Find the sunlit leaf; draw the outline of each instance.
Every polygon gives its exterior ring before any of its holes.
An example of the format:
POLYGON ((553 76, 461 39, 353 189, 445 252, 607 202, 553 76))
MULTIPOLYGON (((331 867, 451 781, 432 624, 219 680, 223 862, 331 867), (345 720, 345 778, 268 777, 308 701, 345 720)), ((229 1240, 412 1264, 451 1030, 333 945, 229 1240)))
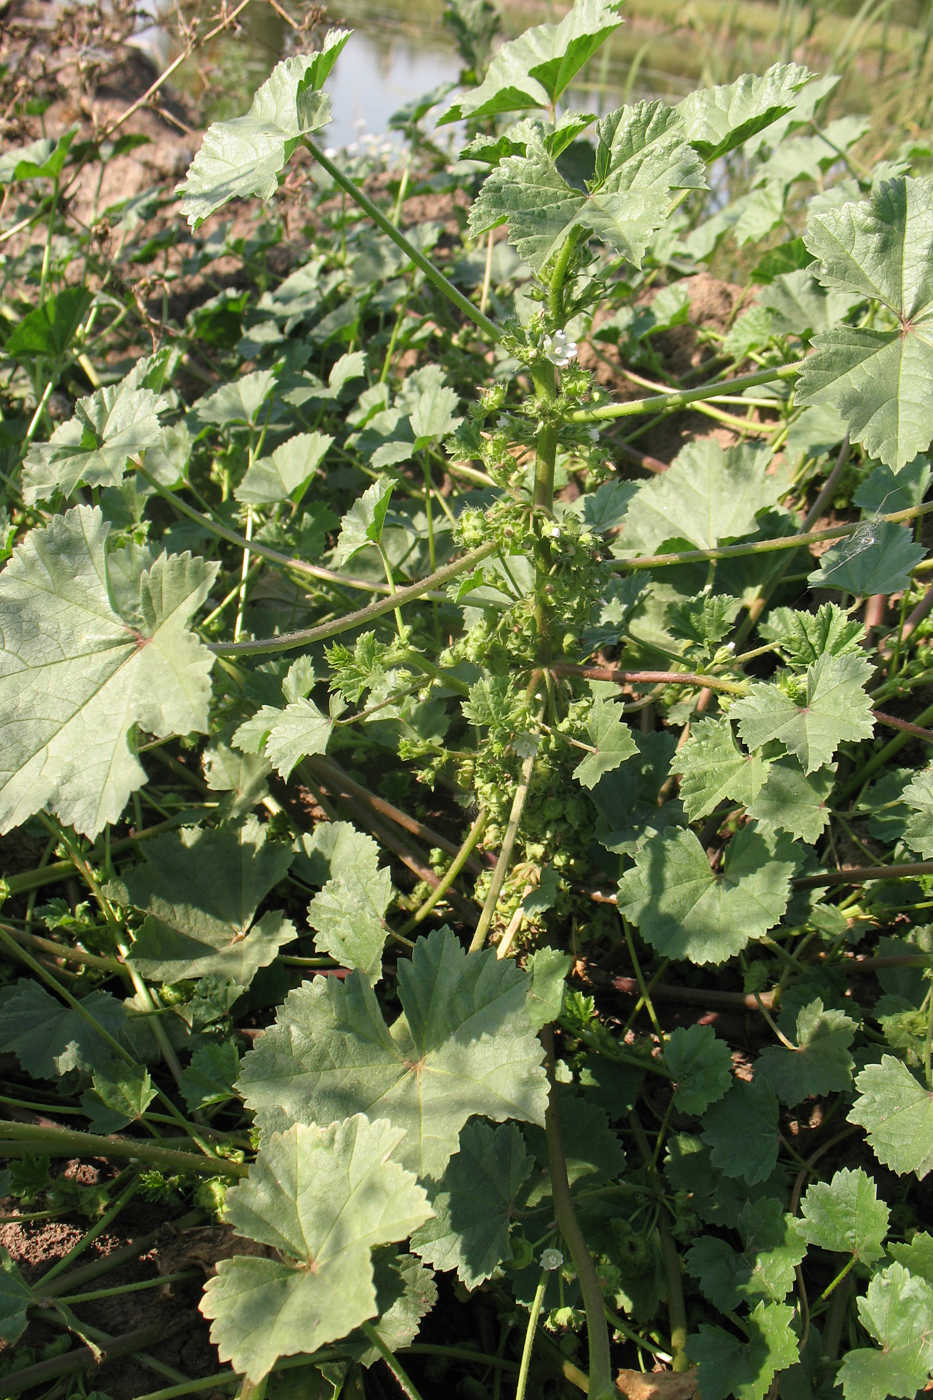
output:
POLYGON ((743 143, 751 136, 771 125, 778 118, 793 110, 797 92, 814 77, 808 70, 796 64, 775 64, 761 76, 746 74, 729 85, 698 89, 682 100, 677 109, 690 135, 691 142, 706 161, 716 160, 743 143))
POLYGON ((870 700, 863 688, 872 673, 871 663, 862 655, 848 653, 838 656, 823 654, 807 669, 805 693, 799 701, 772 683, 754 683, 745 696, 732 707, 731 714, 737 721, 742 740, 751 750, 776 741, 797 758, 806 773, 811 773, 831 762, 840 743, 870 737, 873 729, 870 700))
POLYGON ((739 831, 729 845, 721 874, 714 871, 694 831, 681 829, 662 831, 647 839, 635 855, 635 866, 624 873, 619 883, 619 912, 637 924, 643 937, 665 958, 685 958, 697 964, 721 963, 779 922, 789 899, 789 884, 795 863, 790 845, 771 850, 762 837, 747 827, 739 831))
POLYGON ((205 598, 219 566, 188 555, 138 555, 135 581, 115 600, 109 581, 116 559, 107 549, 108 526, 99 510, 79 506, 29 534, 0 575, 0 701, 6 717, 0 787, 0 830, 7 830, 48 805, 65 822, 92 836, 118 819, 129 796, 147 779, 131 743, 135 725, 159 737, 206 729, 212 656, 187 629, 187 621, 205 598))
POLYGON ((912 1172, 922 1179, 933 1167, 933 1096, 911 1073, 901 1061, 890 1055, 883 1055, 879 1064, 868 1065, 855 1080, 859 1094, 847 1120, 865 1128, 869 1144, 880 1162, 898 1174, 912 1172))
POLYGON ((880 1349, 855 1348, 844 1355, 836 1376, 846 1400, 884 1400, 888 1397, 912 1397, 924 1388, 933 1368, 933 1288, 926 1280, 912 1276, 900 1263, 893 1263, 872 1278, 865 1296, 858 1300, 859 1318, 865 1328, 879 1344, 880 1349))
POLYGON ((595 751, 586 755, 574 769, 574 776, 580 784, 591 790, 605 773, 612 771, 638 750, 630 729, 621 717, 618 707, 613 701, 596 699, 587 718, 587 734, 595 751))
POLYGON ((393 1158, 404 1133, 389 1124, 355 1115, 326 1127, 299 1124, 269 1139, 246 1180, 226 1194, 225 1215, 238 1233, 274 1248, 280 1259, 240 1255, 220 1261, 216 1276, 207 1283, 200 1311, 212 1321, 211 1335, 221 1356, 257 1383, 281 1356, 313 1352, 326 1343, 341 1337, 377 1313, 371 1251, 374 1246, 404 1238, 431 1214, 425 1191, 393 1158))
POLYGON ((350 35, 350 31, 330 30, 320 52, 283 58, 255 94, 247 115, 213 124, 209 128, 178 192, 182 196, 181 210, 193 229, 232 198, 255 196, 268 200, 277 190, 279 176, 299 140, 327 124, 331 117, 330 100, 319 90, 350 35))
POLYGON ((598 124, 595 169, 583 188, 568 183, 541 141, 530 142, 526 155, 505 158, 487 178, 470 211, 470 229, 475 237, 502 223, 508 223, 510 243, 535 270, 540 270, 575 231, 592 234, 639 267, 651 236, 668 217, 677 191, 704 186, 702 166, 687 141, 679 117, 661 102, 644 102, 609 115, 598 124))
POLYGON ((851 439, 890 467, 899 468, 928 446, 933 433, 928 412, 928 386, 933 375, 933 179, 898 178, 879 185, 868 199, 811 215, 804 237, 807 248, 818 260, 817 274, 825 286, 851 291, 885 306, 896 323, 890 329, 844 326, 829 329, 814 338, 815 352, 804 365, 797 390, 799 402, 833 402, 847 422, 851 439))
POLYGON ((534 26, 517 38, 502 45, 492 60, 483 83, 460 98, 439 120, 439 125, 469 117, 476 120, 511 111, 552 106, 580 69, 611 33, 623 23, 616 3, 605 0, 578 0, 559 23, 534 26))
POLYGON ((389 1029, 367 979, 355 972, 344 981, 322 977, 293 991, 280 1009, 275 1023, 245 1058, 239 1086, 265 1134, 299 1122, 328 1122, 356 1111, 387 1118, 406 1133, 396 1156, 420 1176, 439 1176, 456 1148, 462 1126, 474 1113, 497 1121, 512 1118, 542 1123, 546 1096, 543 1053, 527 1010, 530 979, 511 962, 497 960, 493 950, 468 956, 450 931, 443 928, 417 941, 410 961, 399 963, 399 993, 403 1012, 389 1029))
POLYGON ((846 1168, 836 1172, 830 1182, 813 1182, 800 1203, 801 1229, 810 1242, 824 1249, 851 1254, 866 1264, 874 1262, 884 1255, 884 1241, 888 1231, 889 1211, 887 1205, 877 1197, 877 1184, 861 1169, 850 1170, 846 1168))

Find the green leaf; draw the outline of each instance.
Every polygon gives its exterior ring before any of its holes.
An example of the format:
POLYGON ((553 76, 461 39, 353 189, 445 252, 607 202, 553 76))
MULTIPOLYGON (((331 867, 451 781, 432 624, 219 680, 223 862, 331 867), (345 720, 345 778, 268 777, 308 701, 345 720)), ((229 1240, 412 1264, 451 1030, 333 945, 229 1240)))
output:
POLYGON ((917 852, 925 859, 933 858, 933 764, 917 773, 903 791, 902 799, 913 810, 905 828, 904 839, 907 845, 917 852))
POLYGON ((740 1178, 752 1184, 766 1180, 775 1166, 778 1149, 778 1101, 773 1089, 764 1077, 756 1077, 751 1080, 735 1080, 726 1095, 710 1106, 704 1117, 702 1141, 710 1147, 712 1164, 728 1178, 740 1178))
POLYGON ((370 835, 358 831, 350 822, 317 823, 312 832, 300 834, 301 852, 296 858, 294 872, 311 885, 324 886, 333 877, 359 863, 374 870, 378 867, 380 848, 370 835))
POLYGON ((532 1159, 527 1155, 520 1130, 512 1123, 495 1128, 476 1118, 467 1123, 460 1134, 460 1150, 450 1159, 437 1191, 430 1198, 435 1217, 423 1224, 411 1238, 411 1249, 429 1264, 442 1271, 456 1268, 459 1280, 471 1290, 491 1276, 500 1263, 510 1256, 509 1232, 515 1213, 519 1191, 532 1170, 532 1159))
POLYGON ((418 940, 410 962, 399 963, 398 976, 402 1014, 388 1029, 368 980, 354 972, 344 980, 320 978, 293 991, 257 1046, 245 1057, 239 1087, 264 1134, 296 1122, 327 1122, 357 1111, 385 1117, 406 1133, 397 1158, 421 1176, 439 1177, 457 1146, 461 1126, 475 1113, 498 1122, 510 1118, 543 1123, 546 1095, 543 1055, 527 1007, 531 979, 513 964, 497 960, 493 949, 469 957, 446 927, 418 940))
POLYGON ((609 115, 597 125, 597 146, 594 172, 583 188, 569 184, 540 140, 529 141, 527 155, 506 158, 488 176, 472 206, 468 220, 474 238, 507 221, 510 242, 535 271, 540 271, 576 231, 594 235, 638 267, 652 237, 668 217, 680 190, 705 187, 701 163, 688 143, 679 117, 661 102, 644 102, 609 115))
POLYGON ((6 150, 0 158, 0 184, 5 184, 39 178, 56 178, 62 171, 72 142, 77 133, 77 128, 65 133, 58 139, 42 138, 25 145, 6 150))
POLYGON ((921 1180, 933 1166, 933 1095, 919 1083, 902 1062, 889 1055, 883 1055, 880 1064, 867 1066, 857 1077, 855 1083, 860 1095, 846 1119, 865 1128, 869 1143, 879 1161, 899 1175, 913 1171, 921 1180))
POLYGON ((90 486, 117 485, 122 481, 128 463, 143 459, 146 450, 159 445, 162 433, 158 415, 167 402, 148 389, 129 389, 124 381, 76 401, 74 416, 55 430, 47 443, 34 444, 27 453, 23 465, 23 497, 30 505, 39 500, 50 500, 57 490, 68 498, 80 482, 90 486))
POLYGON ((823 332, 814 339, 815 352, 806 363, 799 379, 797 395, 799 402, 833 402, 847 422, 851 439, 895 470, 927 447, 932 437, 925 390, 933 372, 933 179, 897 178, 879 185, 865 201, 822 210, 810 216, 804 238, 808 250, 819 260, 817 274, 825 286, 853 291, 885 306, 897 323, 891 330, 843 326, 823 332))
POLYGON ((229 1039, 219 1042, 211 1041, 201 1045, 193 1051, 189 1065, 182 1070, 178 1083, 188 1109, 195 1110, 213 1106, 235 1097, 234 1084, 239 1073, 240 1059, 237 1048, 229 1039))
POLYGON ((274 370, 255 370, 223 384, 217 389, 197 400, 191 411, 199 423, 212 424, 222 427, 242 424, 247 425, 256 422, 260 410, 269 398, 277 384, 277 376, 274 370))
POLYGON ((624 548, 654 553, 667 541, 683 541, 703 550, 720 544, 755 532, 757 515, 776 503, 786 488, 779 474, 769 474, 770 450, 759 445, 742 444, 724 449, 714 439, 695 439, 680 451, 667 471, 641 484, 628 509, 621 538, 624 548))
POLYGON ((859 1316, 863 1326, 879 1344, 882 1349, 857 1348, 847 1352, 836 1374, 846 1400, 884 1400, 888 1397, 912 1397, 926 1385, 933 1367, 933 1287, 925 1280, 912 1276, 901 1264, 893 1263, 872 1278, 865 1297, 858 1299, 859 1316))
POLYGON ((256 196, 268 201, 277 189, 279 177, 299 140, 327 124, 331 118, 330 100, 319 91, 350 35, 350 31, 332 30, 327 34, 322 51, 283 59, 256 92, 247 115, 232 120, 213 123, 205 134, 202 144, 177 192, 182 196, 181 211, 193 229, 232 198, 256 196))
POLYGON ((815 613, 796 611, 787 607, 779 607, 772 610, 759 626, 759 631, 764 638, 777 644, 782 654, 791 665, 804 668, 824 654, 839 655, 862 650, 863 628, 859 620, 851 617, 834 603, 824 603, 815 613))
POLYGON ((118 819, 131 792, 147 778, 129 743, 135 725, 159 737, 206 729, 212 656, 185 627, 188 619, 205 598, 219 566, 188 555, 139 556, 141 570, 118 601, 109 588, 115 556, 106 549, 109 527, 99 510, 79 506, 29 534, 0 575, 0 705, 6 717, 0 789, 0 830, 6 831, 48 805, 64 822, 92 837, 118 819))
POLYGON ((782 1300, 794 1285, 796 1267, 806 1254, 807 1245, 800 1232, 798 1220, 783 1210, 780 1200, 767 1199, 744 1206, 739 1224, 745 1246, 741 1252, 734 1251, 724 1239, 704 1235, 690 1247, 685 1256, 686 1268, 699 1279, 702 1292, 722 1311, 732 1310, 741 1303, 764 1299, 777 1302, 782 1300))
MULTIPOLYGON (((387 1246, 376 1249, 373 1255, 373 1266, 379 1334, 385 1345, 394 1352, 408 1347, 417 1335, 421 1321, 437 1300, 438 1290, 432 1273, 412 1255, 387 1246)), ((341 1342, 341 1351, 354 1358, 363 1366, 372 1366, 382 1359, 382 1355, 363 1333, 355 1332, 341 1342)), ((303 1392, 296 1400, 309 1400, 303 1392)))
MULTIPOLYGON (((537 1029, 557 1019, 561 1012, 566 985, 566 977, 572 962, 571 957, 555 948, 544 946, 538 948, 527 961, 526 968, 531 977, 531 985, 528 996, 528 1007, 533 1027, 537 1029)), ((547 872, 543 871, 542 883, 547 872)))
POLYGON ((334 439, 330 435, 316 431, 294 435, 268 455, 252 463, 234 493, 235 498, 243 504, 260 506, 274 504, 286 500, 299 503, 334 439))
POLYGON ((462 420, 455 413, 460 398, 455 390, 438 383, 427 384, 419 394, 417 401, 410 413, 410 425, 414 438, 413 450, 419 450, 454 430, 462 420))
POLYGON ((646 840, 635 855, 635 867, 625 872, 619 883, 619 912, 638 925, 643 937, 665 958, 684 958, 696 964, 722 963, 779 922, 788 903, 790 880, 795 864, 789 843, 772 849, 759 834, 747 827, 740 830, 728 845, 722 874, 714 872, 694 831, 679 829, 662 831, 646 840))
POLYGON ((742 740, 752 750, 776 740, 799 760, 806 774, 830 764, 840 743, 870 737, 873 729, 870 700, 863 688, 872 673, 872 665, 864 656, 847 653, 840 656, 824 654, 807 668, 805 695, 801 704, 772 683, 753 683, 747 694, 733 705, 730 713, 737 721, 742 740))
POLYGON ((675 632, 686 641, 694 644, 709 654, 728 636, 742 606, 741 599, 722 594, 713 594, 705 591, 697 597, 684 600, 671 605, 668 614, 668 623, 675 632))
MULTIPOLYGON (((559 1121, 569 1183, 573 1188, 581 1179, 597 1177, 603 1181, 610 1181, 619 1177, 625 1170, 625 1155, 618 1135, 610 1125, 607 1110, 585 1097, 571 1085, 559 1083, 552 1092, 551 1103, 559 1121)), ((547 1168, 549 1159, 546 1133, 543 1128, 531 1125, 524 1129, 525 1138, 543 1168, 547 1168)), ((550 1177, 545 1173, 531 1192, 532 1200, 551 1199, 550 1177)))
POLYGON ((82 999, 76 1009, 63 1005, 35 981, 21 979, 0 990, 0 1051, 16 1055, 25 1071, 33 1077, 55 1079, 74 1069, 89 1071, 110 1065, 114 1051, 98 1027, 119 1039, 126 1025, 126 1013, 122 1004, 108 993, 95 991, 82 999))
POLYGON ((699 1363, 697 1381, 704 1400, 764 1400, 775 1375, 798 1361, 798 1343, 791 1326, 793 1308, 781 1302, 760 1302, 747 1318, 748 1337, 740 1337, 716 1327, 702 1325, 697 1334, 688 1336, 687 1349, 689 1357, 699 1363))
POLYGON ((851 1084, 853 1061, 849 1048, 858 1024, 839 1009, 824 1009, 822 1000, 817 998, 801 1008, 796 1017, 796 1049, 791 1050, 781 1046, 770 1046, 764 1049, 755 1066, 771 1083, 780 1100, 786 1104, 796 1104, 808 1097, 848 1090, 851 1084))
POLYGON ((621 717, 617 704, 610 700, 596 698, 587 717, 587 734, 596 751, 585 756, 572 772, 579 784, 591 790, 604 774, 613 770, 638 750, 629 727, 621 717))
POLYGON ((927 1232, 919 1232, 907 1243, 890 1243, 887 1251, 912 1274, 920 1277, 933 1286, 933 1235, 927 1232))
POLYGON ((768 775, 770 765, 759 756, 744 754, 735 743, 730 719, 703 718, 693 725, 688 741, 675 755, 671 763, 671 772, 680 774, 680 795, 689 819, 693 821, 712 812, 726 799, 749 806, 759 793, 768 775))
POLYGON ((296 765, 306 756, 325 753, 333 728, 333 718, 324 715, 312 700, 300 697, 282 708, 266 705, 237 728, 232 737, 233 743, 244 752, 264 755, 283 779, 288 779, 296 765))
POLYGON ((683 120, 692 144, 707 163, 718 159, 745 142, 748 138, 769 126, 778 118, 792 111, 796 103, 796 93, 812 79, 813 74, 797 64, 775 64, 761 76, 745 74, 729 85, 696 90, 683 99, 676 109, 683 120))
POLYGON ((878 1200, 876 1182, 860 1169, 844 1169, 837 1171, 830 1182, 813 1182, 800 1203, 801 1229, 809 1242, 827 1250, 853 1255, 864 1264, 871 1264, 883 1256, 889 1220, 888 1205, 878 1200))
POLYGON ((505 112, 553 106, 577 73, 610 34, 622 24, 616 5, 608 0, 577 0, 572 8, 559 23, 539 25, 529 29, 518 38, 502 45, 492 60, 482 84, 462 97, 439 118, 438 125, 469 117, 475 120, 484 119, 505 112))
POLYGON ((144 978, 169 982, 211 975, 221 976, 243 987, 249 984, 256 971, 272 961, 280 947, 298 937, 293 924, 279 912, 268 911, 254 924, 257 907, 289 869, 293 854, 290 847, 266 840, 266 829, 252 817, 240 826, 214 830, 195 827, 151 839, 143 848, 146 859, 125 877, 128 901, 148 914, 134 941, 129 961, 144 978))
POLYGON ((835 779, 834 771, 830 768, 819 770, 809 775, 802 772, 797 764, 789 760, 777 760, 770 764, 765 782, 755 799, 749 803, 748 811, 765 833, 774 834, 783 831, 810 844, 815 843, 829 820, 830 815, 828 801, 835 779))
POLYGON ((28 362, 37 357, 46 356, 55 359, 63 358, 71 346, 77 331, 94 301, 93 293, 84 285, 70 286, 51 296, 17 322, 3 344, 3 352, 11 359, 28 362))
POLYGON ((381 541, 386 515, 395 484, 391 479, 380 477, 373 483, 343 516, 339 535, 332 557, 334 567, 339 568, 361 549, 372 543, 377 544, 381 541))
POLYGON ((701 1115, 710 1104, 721 1098, 729 1089, 732 1083, 731 1054, 728 1045, 717 1037, 712 1027, 707 1025, 694 1025, 687 1027, 678 1027, 673 1030, 664 1045, 663 1064, 670 1072, 676 1085, 672 1106, 679 1112, 695 1115, 701 1115))
POLYGON ((21 1276, 18 1267, 5 1249, 0 1248, 0 1339, 9 1346, 16 1342, 26 1329, 28 1308, 33 1301, 32 1290, 21 1276))
POLYGON ((277 1249, 282 1259, 239 1256, 220 1261, 216 1276, 208 1281, 199 1310, 212 1321, 211 1335, 222 1361, 227 1361, 257 1384, 280 1356, 311 1353, 375 1316, 377 1309, 371 1255, 372 1247, 404 1238, 431 1214, 426 1195, 412 1175, 392 1159, 404 1133, 382 1120, 370 1122, 358 1114, 324 1127, 299 1124, 269 1139, 245 1181, 227 1193, 224 1212, 237 1233, 277 1249))
POLYGON ((808 576, 808 582, 816 587, 835 588, 863 597, 902 591, 909 587, 911 570, 924 558, 926 551, 923 546, 914 542, 909 528, 889 521, 867 520, 847 539, 820 556, 819 567, 808 576))
POLYGON ((115 1062, 111 1075, 96 1070, 93 1074, 93 1091, 85 1091, 81 1098, 82 1109, 88 1115, 90 1131, 98 1133, 111 1133, 139 1120, 157 1093, 146 1068, 140 1066, 115 1062))
MULTIPOLYGON (((815 333, 838 325, 860 301, 854 294, 837 289, 828 290, 820 286, 811 267, 797 269, 776 278, 760 297, 759 306, 767 315, 768 333, 772 335, 791 336, 810 341, 815 333)), ((833 152, 833 159, 838 160, 838 152, 833 152)))
POLYGON ((354 859, 336 862, 336 872, 308 905, 308 922, 316 933, 315 944, 321 952, 330 954, 339 963, 357 970, 374 983, 381 975, 381 957, 388 930, 383 916, 394 895, 390 870, 378 866, 378 850, 372 842, 373 849, 357 850, 354 859))

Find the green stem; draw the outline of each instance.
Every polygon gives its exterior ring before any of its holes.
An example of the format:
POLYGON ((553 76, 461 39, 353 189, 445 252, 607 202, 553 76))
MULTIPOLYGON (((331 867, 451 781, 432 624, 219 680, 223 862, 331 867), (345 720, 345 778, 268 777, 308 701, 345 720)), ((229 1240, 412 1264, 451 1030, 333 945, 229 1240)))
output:
POLYGON ((772 368, 730 380, 715 382, 690 390, 675 390, 641 399, 603 405, 598 408, 572 411, 568 416, 568 421, 576 423, 595 423, 627 416, 637 416, 682 408, 700 400, 711 399, 756 385, 794 377, 800 371, 804 362, 800 361, 777 368, 772 368))
MULTIPOLYGON (((4 931, 12 938, 23 944, 62 960, 96 968, 109 974, 123 977, 129 980, 129 974, 125 966, 116 959, 96 955, 79 948, 72 948, 49 939, 12 928, 7 924, 2 924, 4 931)), ((71 863, 67 862, 70 871, 74 869, 71 863)))
POLYGON ((418 1390, 408 1376, 395 1355, 383 1340, 378 1331, 371 1322, 362 1322, 361 1329, 374 1347, 377 1349, 405 1395, 411 1400, 421 1400, 418 1390))
MULTIPOLYGON (((30 892, 47 884, 56 883, 73 875, 75 866, 70 859, 50 863, 32 870, 9 876, 3 882, 2 889, 9 895, 17 895, 30 892)), ((114 854, 133 847, 137 842, 176 828, 190 820, 190 816, 181 814, 139 831, 133 835, 110 842, 110 851, 114 854)), ((96 844, 86 853, 89 859, 98 860, 102 853, 102 845, 96 844)))
POLYGON ((542 1269, 537 1287, 533 1298, 526 1329, 515 1396, 515 1400, 525 1400, 526 1389, 538 1319, 549 1279, 549 1271, 542 1269))
MULTIPOLYGON (((723 546, 674 553, 615 560, 609 566, 620 570, 671 567, 683 564, 769 553, 795 548, 824 540, 840 539, 854 534, 864 522, 858 521, 843 525, 745 544, 723 546)), ((933 512, 933 501, 878 517, 880 522, 901 523, 933 512)))
POLYGON ((533 752, 524 759, 518 786, 514 795, 507 828, 485 900, 469 949, 470 954, 483 948, 509 866, 531 780, 535 756, 533 752))
MULTIPOLYGON (((135 1176, 116 1199, 93 1225, 68 1252, 53 1264, 35 1285, 37 1291, 44 1292, 47 1284, 70 1266, 109 1225, 135 1195, 140 1188, 140 1181, 135 1176)), ((67 1303, 67 1297, 59 1300, 67 1303)))
POLYGON ((490 541, 440 568, 427 577, 412 584, 397 589, 395 593, 332 621, 272 638, 239 643, 223 643, 205 644, 208 650, 219 656, 277 654, 316 643, 357 627, 364 627, 379 617, 440 586, 461 572, 468 571, 498 548, 497 541, 490 541))
POLYGON ((493 322, 466 298, 432 262, 385 216, 356 183, 341 171, 309 137, 303 142, 314 158, 339 186, 424 274, 431 284, 440 292, 494 342, 499 340, 500 332, 493 322))
POLYGON ((488 818, 488 811, 481 809, 471 827, 460 849, 437 886, 399 932, 406 937, 424 920, 446 893, 466 864, 470 855, 480 840, 488 818))
MULTIPOLYGON (((296 556, 290 556, 245 536, 213 519, 210 515, 198 510, 149 474, 143 466, 137 464, 136 470, 177 512, 201 526, 210 533, 244 551, 275 564, 284 569, 311 577, 325 583, 367 592, 388 592, 388 585, 369 580, 357 579, 310 563, 296 556)), ((238 583, 233 592, 235 597, 239 589, 238 583)))
MULTIPOLYGON (((552 1076, 545 1124, 552 1195, 559 1230, 570 1251, 578 1279, 586 1313, 589 1356, 589 1400, 617 1400, 618 1393, 612 1380, 609 1338, 604 1310, 604 1302, 595 1267, 586 1245, 572 1202, 560 1129, 556 1098, 556 1086, 552 1076)), ((553 1035, 550 1027, 546 1027, 541 1034, 550 1069, 553 1074, 553 1035)))
POLYGON ((689 1361, 686 1350, 687 1334, 687 1322, 680 1260, 672 1236, 663 1220, 658 1223, 662 1260, 667 1286, 672 1368, 675 1373, 689 1370, 689 1361))
POLYGON ((93 1156, 146 1162, 165 1169, 203 1175, 220 1175, 238 1179, 248 1174, 248 1168, 243 1164, 225 1158, 166 1148, 147 1141, 114 1136, 104 1136, 64 1128, 46 1123, 39 1125, 0 1119, 0 1154, 7 1153, 11 1155, 93 1156))

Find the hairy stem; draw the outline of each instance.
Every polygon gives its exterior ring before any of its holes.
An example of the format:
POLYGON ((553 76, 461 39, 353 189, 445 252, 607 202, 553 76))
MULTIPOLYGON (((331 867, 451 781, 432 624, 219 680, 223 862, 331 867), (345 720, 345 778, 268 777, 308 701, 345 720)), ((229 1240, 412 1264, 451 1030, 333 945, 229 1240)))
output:
POLYGON ((173 1171, 184 1171, 200 1175, 221 1175, 239 1179, 247 1175, 248 1169, 245 1165, 223 1157, 203 1155, 164 1147, 147 1141, 115 1136, 105 1136, 62 1128, 52 1123, 25 1123, 0 1119, 0 1154, 16 1155, 83 1156, 143 1161, 173 1171))
MULTIPOLYGON (((553 1202, 559 1230, 570 1251, 578 1279, 586 1313, 589 1356, 589 1400, 615 1400, 618 1394, 612 1380, 609 1338, 604 1311, 604 1302, 595 1267, 586 1245, 572 1202, 556 1101, 556 1086, 552 1078, 545 1125, 553 1202)), ((553 1067, 554 1051, 552 1030, 547 1026, 541 1035, 551 1071, 553 1067)))
POLYGON ((485 942, 503 884, 508 870, 524 807, 527 797, 534 765, 534 753, 530 753, 524 760, 518 785, 514 795, 508 824, 480 917, 469 948, 470 953, 480 950, 485 942))
POLYGON ((432 285, 476 325, 493 342, 498 341, 500 333, 495 324, 477 307, 471 303, 427 257, 383 214, 358 185, 337 167, 310 138, 306 137, 304 143, 314 158, 339 186, 424 274, 432 285))
POLYGON ((497 541, 490 541, 442 567, 424 579, 398 589, 390 596, 374 602, 363 608, 317 626, 283 634, 277 637, 238 643, 221 643, 205 644, 210 651, 219 656, 264 655, 277 654, 313 644, 357 627, 367 626, 370 622, 416 598, 423 596, 462 572, 468 571, 498 548, 497 541))

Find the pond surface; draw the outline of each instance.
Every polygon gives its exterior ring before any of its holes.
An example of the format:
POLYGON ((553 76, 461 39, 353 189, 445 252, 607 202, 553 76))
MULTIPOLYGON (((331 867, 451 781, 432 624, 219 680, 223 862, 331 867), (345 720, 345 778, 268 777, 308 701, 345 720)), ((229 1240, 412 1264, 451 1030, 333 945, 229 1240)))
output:
MULTIPOLYGON (((762 71, 774 61, 799 60, 822 72, 851 70, 838 95, 844 108, 862 111, 871 103, 885 116, 884 83, 865 81, 865 64, 877 64, 879 44, 886 52, 880 66, 903 72, 906 54, 918 99, 925 86, 913 61, 922 47, 924 60, 933 30, 933 0, 864 0, 860 17, 845 14, 855 0, 781 0, 780 4, 732 0, 631 0, 622 8, 625 22, 583 71, 589 87, 573 95, 574 105, 598 114, 646 96, 675 101, 695 86, 730 81, 741 72, 762 71), (805 47, 814 33, 830 51, 814 57, 805 47), (912 32, 903 28, 907 21, 920 26, 912 32)), ((416 98, 457 77, 462 64, 443 21, 443 0, 331 0, 329 17, 355 31, 327 83, 335 119, 322 135, 328 146, 346 147, 366 136, 384 138, 393 112, 416 98)), ((251 94, 290 47, 290 30, 269 4, 254 4, 243 13, 239 36, 218 39, 201 67, 195 61, 179 71, 177 83, 205 121, 242 114, 251 94)), ((530 11, 529 0, 507 0, 503 6, 505 34, 516 35, 531 22, 562 17, 570 0, 556 0, 530 11)), ((162 62, 171 54, 171 37, 155 23, 148 33, 148 43, 162 62)), ((149 0, 156 14, 163 0, 149 0)))

